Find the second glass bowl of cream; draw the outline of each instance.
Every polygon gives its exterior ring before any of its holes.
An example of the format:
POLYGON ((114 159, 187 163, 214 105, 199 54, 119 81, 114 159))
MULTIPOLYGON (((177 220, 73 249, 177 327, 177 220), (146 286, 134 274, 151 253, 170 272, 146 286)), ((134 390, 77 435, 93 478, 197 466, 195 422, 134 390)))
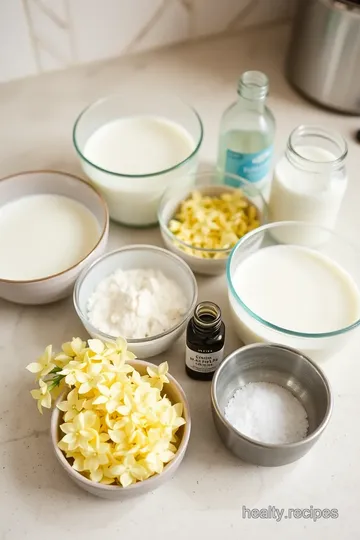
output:
POLYGON ((160 199, 165 190, 180 178, 182 182, 192 182, 192 173, 197 169, 198 153, 203 137, 203 127, 200 117, 194 109, 176 97, 159 95, 145 98, 134 93, 124 92, 103 98, 86 108, 76 120, 73 131, 73 142, 84 172, 105 198, 109 208, 110 217, 115 221, 127 226, 140 227, 154 226, 157 222, 157 210, 160 199))
POLYGON ((267 224, 251 232, 240 240, 230 255, 227 265, 227 282, 230 305, 235 330, 243 343, 276 343, 299 350, 316 361, 325 359, 340 350, 354 334, 360 323, 360 250, 330 230, 310 223, 293 221, 267 224))

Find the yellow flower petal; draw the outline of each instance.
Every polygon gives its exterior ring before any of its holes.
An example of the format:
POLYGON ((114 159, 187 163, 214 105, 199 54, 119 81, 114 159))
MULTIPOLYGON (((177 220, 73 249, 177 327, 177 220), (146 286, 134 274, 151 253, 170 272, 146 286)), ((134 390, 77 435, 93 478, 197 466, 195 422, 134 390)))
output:
POLYGON ((89 377, 88 375, 80 370, 76 370, 74 374, 77 381, 77 382, 81 383, 85 383, 88 381, 89 377))
POLYGON ((88 345, 91 351, 96 352, 94 353, 101 354, 104 350, 104 343, 98 339, 92 339, 88 340, 88 345))
POLYGON ((107 402, 108 400, 108 398, 106 396, 100 395, 92 401, 92 404, 95 405, 103 404, 107 402))
POLYGON ((119 479, 122 486, 125 487, 129 486, 130 485, 135 482, 135 478, 129 473, 128 472, 124 472, 120 477, 119 479))
POLYGON ((91 471, 90 474, 90 478, 93 482, 97 482, 97 483, 101 481, 103 477, 103 474, 102 469, 98 469, 95 471, 91 471))
POLYGON ((167 360, 166 362, 164 362, 159 365, 158 372, 159 375, 164 375, 168 372, 169 368, 167 360))
POLYGON ((124 440, 125 436, 125 433, 121 431, 117 430, 113 430, 109 429, 109 435, 112 441, 116 443, 120 443, 124 440))
POLYGON ((43 366, 41 363, 37 362, 33 362, 29 364, 28 365, 26 368, 30 372, 35 374, 41 372, 43 366))
POLYGON ((78 390, 79 394, 84 394, 88 393, 91 389, 92 388, 89 382, 84 382, 80 387, 78 390))
POLYGON ((41 402, 42 407, 49 408, 51 408, 51 397, 50 393, 47 393, 46 395, 42 397, 41 402))

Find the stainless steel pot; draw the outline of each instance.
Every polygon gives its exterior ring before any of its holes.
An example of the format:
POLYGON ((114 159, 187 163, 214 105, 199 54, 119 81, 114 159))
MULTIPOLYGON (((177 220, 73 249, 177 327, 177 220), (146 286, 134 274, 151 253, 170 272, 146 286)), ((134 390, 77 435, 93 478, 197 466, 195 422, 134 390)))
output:
POLYGON ((304 95, 324 106, 346 113, 360 115, 360 0, 298 0, 298 4, 287 61, 287 75, 290 82, 304 95))

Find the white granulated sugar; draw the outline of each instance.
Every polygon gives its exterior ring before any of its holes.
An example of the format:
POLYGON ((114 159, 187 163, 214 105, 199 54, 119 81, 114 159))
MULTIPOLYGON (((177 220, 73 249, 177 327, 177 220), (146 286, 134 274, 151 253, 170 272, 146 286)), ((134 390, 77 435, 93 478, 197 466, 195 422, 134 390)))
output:
POLYGON ((296 442, 306 437, 308 428, 307 414, 301 403, 286 389, 276 384, 261 382, 256 383, 250 383, 238 389, 228 403, 225 409, 225 418, 241 433, 257 441, 270 444, 283 444, 296 442))
POLYGON ((89 299, 87 307, 89 320, 92 325, 101 331, 115 337, 121 336, 129 339, 149 337, 162 333, 177 325, 181 320, 188 308, 185 294, 175 282, 168 278, 160 271, 152 269, 141 269, 123 270, 119 269, 114 273, 101 281, 89 299))

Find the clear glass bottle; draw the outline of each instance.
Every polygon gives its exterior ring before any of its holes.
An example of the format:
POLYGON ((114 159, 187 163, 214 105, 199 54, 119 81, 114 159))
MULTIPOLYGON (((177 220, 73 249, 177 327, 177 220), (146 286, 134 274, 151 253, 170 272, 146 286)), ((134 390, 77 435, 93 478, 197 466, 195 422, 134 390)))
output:
POLYGON ((220 126, 219 145, 217 167, 224 183, 236 187, 241 184, 232 178, 227 178, 225 172, 231 173, 257 185, 261 190, 270 179, 274 137, 275 137, 275 118, 266 105, 269 86, 267 76, 260 71, 248 71, 241 75, 238 85, 238 100, 224 112, 220 126))
POLYGON ((282 221, 293 220, 310 222, 331 229, 335 226, 336 220, 347 185, 347 176, 345 163, 347 154, 347 144, 341 135, 333 131, 317 126, 307 126, 303 125, 296 128, 290 135, 285 153, 276 166, 270 192, 269 207, 269 221, 282 221))

